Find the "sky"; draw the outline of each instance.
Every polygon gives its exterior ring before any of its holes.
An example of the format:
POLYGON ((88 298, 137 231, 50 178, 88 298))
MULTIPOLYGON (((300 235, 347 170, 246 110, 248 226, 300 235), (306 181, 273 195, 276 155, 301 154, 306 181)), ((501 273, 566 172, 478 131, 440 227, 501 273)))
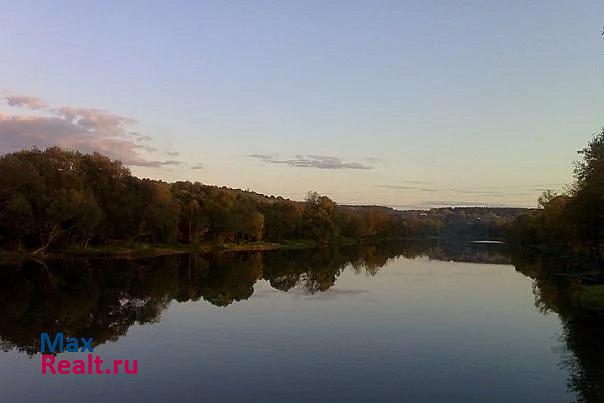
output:
POLYGON ((245 189, 300 200, 313 189, 342 204, 375 204, 406 208, 428 208, 436 206, 504 206, 535 207, 538 194, 547 189, 562 191, 572 180, 572 163, 578 152, 604 124, 604 2, 600 1, 271 1, 3 1, 0 13, 0 154, 26 148, 56 145, 85 152, 98 151, 125 162, 137 176, 173 181, 186 180, 245 189))

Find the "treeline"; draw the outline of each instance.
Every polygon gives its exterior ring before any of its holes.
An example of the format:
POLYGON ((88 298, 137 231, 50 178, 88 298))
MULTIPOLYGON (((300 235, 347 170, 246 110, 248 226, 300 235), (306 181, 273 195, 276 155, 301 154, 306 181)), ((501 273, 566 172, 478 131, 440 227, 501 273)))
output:
POLYGON ((462 207, 448 207, 446 208, 433 208, 429 210, 406 210, 399 213, 410 233, 415 234, 436 235, 441 238, 452 240, 503 240, 515 219, 519 216, 527 213, 530 209, 522 208, 462 207))
POLYGON ((303 203, 252 192, 181 181, 173 183, 134 177, 122 164, 99 154, 83 154, 58 148, 49 148, 45 150, 32 149, 4 155, 0 159, 0 247, 7 249, 21 249, 40 251, 77 246, 102 245, 121 242, 174 244, 229 243, 263 241, 307 240, 317 245, 324 245, 346 240, 361 242, 415 236, 448 236, 501 237, 506 226, 521 212, 517 209, 451 208, 401 212, 388 207, 366 206, 340 206, 325 196, 310 191, 303 203))
POLYGON ((53 148, 42 151, 35 149, 8 154, 0 158, 0 245, 6 248, 40 250, 116 242, 172 243, 232 242, 299 239, 311 240, 318 244, 332 243, 344 237, 359 239, 400 235, 403 228, 391 209, 367 208, 340 208, 331 200, 314 192, 309 193, 305 202, 296 202, 278 197, 267 197, 256 193, 188 182, 171 183, 134 177, 121 163, 98 154, 85 154, 53 148))
POLYGON ((555 270, 578 271, 604 270, 604 128, 579 153, 583 159, 575 164, 574 182, 566 193, 560 195, 547 191, 539 199, 539 209, 529 214, 520 216, 511 228, 508 237, 511 243, 523 248, 546 253, 559 257, 555 270))

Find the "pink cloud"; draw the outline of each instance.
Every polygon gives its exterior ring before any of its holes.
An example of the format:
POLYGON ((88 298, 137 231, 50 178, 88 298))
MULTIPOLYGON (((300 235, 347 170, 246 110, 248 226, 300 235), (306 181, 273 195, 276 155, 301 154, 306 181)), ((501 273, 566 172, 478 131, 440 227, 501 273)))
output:
POLYGON ((114 114, 101 110, 70 107, 62 107, 52 111, 57 115, 70 122, 88 131, 94 132, 99 135, 118 136, 126 136, 125 128, 136 123, 134 119, 114 114))
MULTIPOLYGON (((0 153, 5 153, 33 147, 44 148, 54 146, 81 151, 86 153, 97 152, 104 154, 112 158, 121 160, 124 164, 136 166, 157 167, 182 165, 182 161, 172 160, 165 161, 148 159, 141 152, 152 153, 158 151, 154 146, 140 143, 150 140, 148 136, 132 131, 130 127, 137 123, 134 119, 97 109, 91 109, 71 107, 62 107, 57 109, 47 110, 50 116, 31 116, 0 113, 0 153)), ((18 99, 5 97, 12 106, 43 107, 41 103, 36 103, 37 97, 22 97, 18 99)))
POLYGON ((5 97, 5 98, 10 106, 21 107, 26 107, 32 109, 42 109, 47 107, 47 105, 44 101, 39 98, 31 96, 26 96, 10 95, 5 97))

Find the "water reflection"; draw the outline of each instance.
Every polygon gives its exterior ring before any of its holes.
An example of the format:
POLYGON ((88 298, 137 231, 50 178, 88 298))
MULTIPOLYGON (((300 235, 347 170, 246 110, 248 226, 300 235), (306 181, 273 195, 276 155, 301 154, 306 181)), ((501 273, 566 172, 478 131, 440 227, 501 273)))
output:
POLYGON ((557 267, 562 263, 541 255, 528 255, 514 250, 513 257, 513 263, 518 271, 534 280, 535 307, 542 312, 556 312, 560 318, 563 328, 560 365, 567 368, 569 373, 568 388, 576 393, 578 402, 604 402, 604 313, 596 311, 590 311, 579 307, 576 300, 577 290, 581 285, 579 279, 549 275, 553 270, 545 270, 545 268, 557 267))
POLYGON ((500 251, 492 248, 465 245, 457 248, 436 243, 407 243, 377 247, 373 246, 301 251, 278 251, 267 253, 226 253, 211 255, 180 255, 132 260, 120 259, 72 259, 54 260, 43 263, 30 261, 19 267, 0 267, 0 339, 3 350, 16 349, 32 355, 39 351, 39 333, 61 331, 68 335, 89 335, 97 345, 120 338, 135 323, 143 324, 157 321, 161 313, 173 299, 179 302, 204 300, 214 305, 223 307, 250 298, 254 291, 254 284, 261 279, 267 280, 276 290, 287 291, 295 287, 310 295, 330 289, 346 266, 351 265, 355 272, 373 275, 391 259, 401 256, 411 258, 424 255, 435 259, 489 262, 501 262, 504 258, 500 251))
POLYGON ((574 283, 568 279, 547 277, 541 268, 550 263, 538 257, 507 253, 500 245, 442 244, 437 242, 409 243, 321 250, 242 253, 226 253, 210 255, 182 255, 133 260, 119 259, 76 259, 26 263, 19 267, 0 267, 0 344, 5 351, 16 350, 32 355, 39 351, 39 333, 60 331, 68 335, 93 337, 95 346, 120 339, 132 325, 157 322, 171 301, 204 301, 218 307, 226 307, 252 297, 257 280, 266 280, 272 288, 285 292, 292 290, 313 295, 329 290, 335 283, 345 268, 349 267, 357 274, 373 276, 392 259, 399 257, 412 258, 422 256, 437 260, 483 263, 514 264, 517 270, 534 280, 535 306, 542 312, 556 312, 563 324, 560 364, 569 370, 568 388, 575 392, 579 401, 592 402, 603 401, 604 369, 604 324, 601 315, 578 310, 572 299, 574 283))

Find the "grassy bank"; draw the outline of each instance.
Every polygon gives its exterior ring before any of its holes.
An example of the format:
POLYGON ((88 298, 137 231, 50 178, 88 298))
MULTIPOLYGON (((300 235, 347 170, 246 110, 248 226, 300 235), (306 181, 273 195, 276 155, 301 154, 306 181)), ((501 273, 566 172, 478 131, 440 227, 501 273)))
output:
POLYGON ((592 285, 588 286, 584 286, 579 289, 575 296, 576 304, 581 308, 589 310, 594 311, 604 312, 604 285, 592 285))
POLYGON ((75 257, 104 257, 127 258, 149 257, 187 253, 202 253, 228 251, 265 251, 283 249, 310 249, 317 246, 313 240, 287 240, 280 243, 260 241, 254 242, 230 243, 175 244, 124 243, 109 244, 84 247, 72 247, 37 253, 21 251, 0 250, 0 264, 9 264, 30 259, 75 257))

